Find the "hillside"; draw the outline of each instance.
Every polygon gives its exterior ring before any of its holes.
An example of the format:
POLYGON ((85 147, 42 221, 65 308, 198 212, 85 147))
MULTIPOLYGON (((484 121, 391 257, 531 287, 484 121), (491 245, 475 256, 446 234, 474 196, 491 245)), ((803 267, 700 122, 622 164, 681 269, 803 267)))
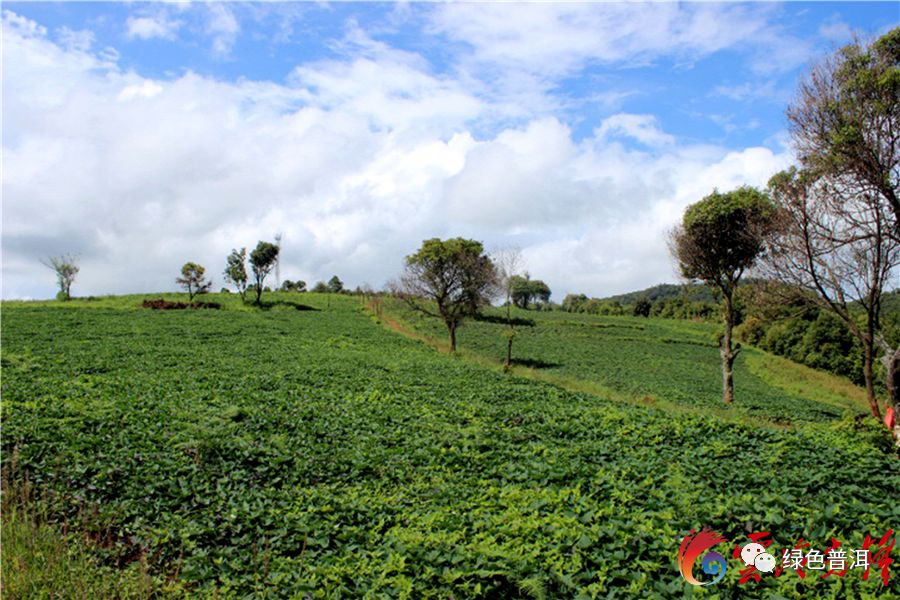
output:
MULTIPOLYGON (((591 385, 598 394, 704 413, 721 409, 721 377, 717 336, 720 328, 715 324, 636 317, 609 317, 559 312, 513 310, 513 318, 522 324, 515 329, 514 361, 530 369, 527 374, 564 384, 591 385)), ((819 373, 783 359, 775 370, 761 366, 780 359, 753 348, 746 348, 735 363, 736 403, 722 416, 764 419, 781 424, 804 421, 825 421, 839 418, 844 411, 863 412, 867 410, 863 391, 845 380, 819 373), (785 381, 804 384, 797 393, 798 385, 787 389, 785 381)), ((491 309, 483 319, 468 321, 458 334, 461 349, 497 363, 505 355, 505 309, 491 309)), ((409 310, 394 302, 390 311, 411 328, 441 341, 445 334, 444 325, 437 320, 409 310)))
MULTIPOLYGON (((715 352, 704 324, 523 312, 517 316, 535 321, 515 339, 520 372, 505 375, 497 366, 500 339, 496 314, 466 324, 460 333, 461 356, 451 357, 433 349, 441 327, 389 305, 378 319, 356 297, 279 293, 265 311, 242 306, 234 296, 212 294, 222 310, 142 310, 138 296, 60 303, 4 303, 2 314, 3 452, 16 458, 4 474, 6 490, 31 482, 53 519, 102 542, 94 551, 108 564, 145 563, 164 597, 358 597, 424 598, 683 597, 694 592, 675 567, 678 544, 687 531, 707 525, 741 542, 750 530, 772 529, 780 546, 802 537, 822 547, 834 535, 852 547, 897 523, 900 464, 881 428, 853 418, 862 411, 856 387, 753 351, 743 356, 736 375, 737 405, 730 414, 716 404, 715 352)), ((738 570, 730 567, 716 591, 727 596, 874 597, 881 582, 852 573, 839 580, 799 579, 794 573, 747 586, 738 584, 738 570)))
POLYGON ((703 302, 715 302, 716 300, 707 286, 698 284, 677 284, 663 283, 642 290, 601 298, 600 301, 615 301, 625 305, 631 305, 641 298, 645 298, 653 302, 669 299, 682 298, 690 301, 703 302))

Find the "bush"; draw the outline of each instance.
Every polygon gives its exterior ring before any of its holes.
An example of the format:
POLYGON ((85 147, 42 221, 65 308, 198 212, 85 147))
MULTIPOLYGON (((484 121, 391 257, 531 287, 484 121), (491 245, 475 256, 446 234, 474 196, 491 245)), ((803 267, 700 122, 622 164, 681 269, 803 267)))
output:
POLYGON ((743 343, 758 346, 766 334, 765 323, 755 316, 748 316, 743 323, 735 328, 735 335, 737 339, 743 343))
POLYGON ((217 309, 221 308, 221 304, 213 302, 197 302, 189 303, 168 301, 161 298, 154 300, 144 300, 141 307, 157 310, 163 310, 198 309, 217 309))
POLYGON ((648 299, 644 298, 639 298, 635 303, 633 307, 633 315, 638 316, 649 317, 652 308, 652 304, 648 299))

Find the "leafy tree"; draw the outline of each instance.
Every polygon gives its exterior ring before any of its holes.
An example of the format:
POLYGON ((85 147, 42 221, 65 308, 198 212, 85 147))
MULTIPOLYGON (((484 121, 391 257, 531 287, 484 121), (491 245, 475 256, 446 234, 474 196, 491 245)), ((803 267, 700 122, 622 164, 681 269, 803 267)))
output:
POLYGON ((282 283, 281 291, 288 292, 302 292, 306 291, 306 282, 300 280, 296 281, 286 280, 282 283))
POLYGON ((246 248, 241 248, 240 251, 233 249, 227 258, 226 268, 224 272, 225 280, 235 286, 241 297, 242 301, 246 301, 246 293, 248 281, 248 276, 246 268, 246 248))
POLYGON ((328 292, 333 293, 341 293, 344 289, 343 283, 337 275, 335 275, 327 282, 327 288, 328 292))
POLYGON ((328 293, 329 291, 328 285, 322 281, 318 281, 313 287, 311 291, 315 293, 328 293))
POLYGON ((482 306, 487 305, 498 290, 498 276, 496 267, 488 256, 484 254, 483 247, 480 242, 459 237, 446 240, 436 238, 425 240, 417 252, 406 257, 406 267, 397 292, 415 309, 427 314, 441 318, 448 328, 450 351, 456 352, 456 331, 465 319, 475 314, 482 306), (421 303, 421 299, 430 300, 436 307, 436 312, 421 303))
POLYGON ((181 277, 176 278, 176 282, 186 290, 189 294, 189 300, 192 301, 195 295, 208 292, 212 285, 212 281, 205 280, 205 268, 197 263, 189 262, 184 264, 181 270, 181 277))
POLYGON ((633 315, 636 316, 649 317, 652 308, 652 304, 649 299, 643 297, 636 300, 633 309, 633 315))
POLYGON ((551 294, 549 287, 542 280, 532 280, 526 272, 524 276, 514 276, 511 281, 512 299, 516 306, 523 309, 527 309, 532 303, 536 303, 544 304, 548 302, 551 294))
POLYGON ((582 312, 581 310, 584 304, 588 301, 588 297, 584 294, 567 294, 562 303, 562 310, 569 312, 582 312))
POLYGON ((264 281, 267 275, 274 269, 279 253, 279 247, 275 244, 263 241, 259 241, 256 247, 250 254, 250 264, 255 280, 256 303, 258 306, 261 302, 261 295, 264 288, 264 281))
POLYGON ((842 48, 813 68, 800 84, 797 97, 787 110, 791 135, 803 168, 835 186, 873 193, 885 203, 893 218, 893 232, 896 237, 900 226, 900 102, 900 26, 868 45, 857 41, 842 48))
POLYGON ((744 272, 752 266, 763 252, 765 239, 772 227, 774 212, 772 203, 765 194, 753 188, 745 186, 724 194, 716 191, 686 209, 682 224, 671 233, 670 250, 685 278, 701 281, 721 294, 724 331, 720 344, 723 379, 723 400, 727 405, 733 402, 733 363, 740 350, 740 344, 735 349, 732 344, 732 332, 735 320, 735 291, 744 272))
POLYGON ((70 293, 71 287, 80 269, 74 256, 68 254, 48 258, 43 264, 55 272, 60 290, 57 295, 58 299, 67 300, 71 298, 70 293))

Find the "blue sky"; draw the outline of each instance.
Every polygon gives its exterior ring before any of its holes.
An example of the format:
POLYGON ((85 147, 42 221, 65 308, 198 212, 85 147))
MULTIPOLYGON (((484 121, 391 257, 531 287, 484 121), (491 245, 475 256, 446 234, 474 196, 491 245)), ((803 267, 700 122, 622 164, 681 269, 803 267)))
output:
POLYGON ((54 280, 38 261, 49 253, 74 252, 83 264, 75 293, 92 294, 171 290, 180 264, 197 259, 217 276, 228 250, 285 233, 283 276, 312 282, 338 274, 348 283, 380 286, 399 272, 403 259, 426 236, 475 236, 491 248, 519 246, 531 273, 550 282, 556 301, 569 291, 603 296, 675 279, 663 239, 686 205, 717 187, 764 185, 769 175, 793 162, 783 112, 808 65, 850 40, 854 31, 866 39, 900 23, 898 3, 757 3, 751 4, 467 3, 6 3, 3 9, 3 297, 49 297, 54 280))

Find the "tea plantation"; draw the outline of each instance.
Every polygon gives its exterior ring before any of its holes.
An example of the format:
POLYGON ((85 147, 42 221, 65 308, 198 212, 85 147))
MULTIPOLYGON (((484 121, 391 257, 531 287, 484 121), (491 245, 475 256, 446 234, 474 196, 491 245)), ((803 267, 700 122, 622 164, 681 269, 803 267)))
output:
MULTIPOLYGON (((616 394, 589 394, 507 373, 462 356, 452 357, 390 330, 352 297, 280 293, 267 311, 240 306, 235 297, 210 295, 222 310, 143 310, 139 296, 61 303, 4 303, 2 314, 2 415, 5 494, 28 481, 54 521, 93 540, 94 550, 107 565, 147 564, 160 596, 302 598, 468 598, 897 597, 899 572, 885 589, 875 573, 865 582, 857 570, 842 578, 798 577, 794 572, 741 585, 734 560, 719 585, 696 589, 683 580, 675 563, 679 544, 689 530, 709 525, 739 544, 753 531, 771 530, 779 548, 803 538, 821 549, 835 536, 851 548, 900 524, 900 462, 883 428, 855 416, 863 411, 852 396, 833 395, 820 401, 772 384, 741 361, 736 376, 738 404, 750 407, 741 420, 720 417, 716 358, 707 327, 660 322, 551 314, 516 340, 516 355, 570 379, 604 384, 616 394), (618 397, 628 392, 658 399, 641 403, 618 397)), ((501 353, 496 323, 472 322, 460 334, 460 345, 477 357, 501 353)))
MULTIPOLYGON (((706 412, 722 408, 721 371, 717 337, 721 327, 708 323, 694 323, 682 320, 595 316, 586 314, 513 309, 511 316, 515 328, 513 363, 531 368, 546 378, 592 382, 614 394, 706 412)), ((846 381, 819 373, 751 348, 743 348, 735 364, 736 400, 728 414, 786 424, 794 422, 827 421, 839 417, 847 410, 863 412, 867 410, 864 392, 846 381), (806 392, 786 389, 781 383, 786 380, 805 384, 806 392), (778 372, 764 366, 776 362, 778 372)), ((467 321, 458 333, 459 345, 468 351, 498 363, 505 357, 507 338, 502 334, 507 330, 505 309, 494 308, 487 311, 483 319, 467 321)), ((402 303, 387 302, 388 312, 410 328, 441 341, 446 335, 446 328, 439 320, 412 311, 402 303)))

